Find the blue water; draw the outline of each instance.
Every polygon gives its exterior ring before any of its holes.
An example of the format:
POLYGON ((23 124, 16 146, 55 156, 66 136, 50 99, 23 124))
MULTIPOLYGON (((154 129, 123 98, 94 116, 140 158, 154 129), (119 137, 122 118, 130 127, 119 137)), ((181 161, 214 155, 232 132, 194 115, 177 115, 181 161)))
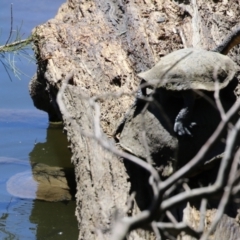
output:
MULTIPOLYGON (((15 0, 11 1, 7 0, 0 0, 0 45, 5 44, 8 38, 11 24, 11 4, 12 2, 13 16, 13 40, 16 35, 16 33, 19 29, 21 38, 24 39, 28 37, 34 27, 42 23, 44 23, 55 16, 59 7, 65 0, 55 0, 51 1, 43 0, 15 0)), ((11 82, 1 63, 0 65, 1 78, 1 84, 5 86, 0 88, 0 108, 21 109, 25 109, 34 108, 31 102, 28 92, 28 84, 30 79, 36 71, 36 66, 35 62, 25 58, 23 53, 13 56, 6 55, 7 60, 9 58, 15 61, 16 66, 22 73, 20 76, 21 80, 15 77, 11 74, 12 81, 11 82)), ((28 50, 27 49, 27 53, 33 56, 33 52, 28 50)))
MULTIPOLYGON (((53 128, 49 127, 47 113, 35 109, 29 95, 28 88, 29 81, 36 71, 36 66, 33 52, 30 47, 16 54, 7 54, 0 58, 5 64, 9 61, 14 63, 14 69, 20 70, 17 78, 9 68, 8 74, 3 65, 0 62, 0 80, 1 84, 0 91, 0 239, 27 239, 31 240, 37 239, 41 240, 48 239, 77 239, 78 232, 77 227, 77 223, 74 215, 75 207, 75 203, 71 202, 67 204, 60 203, 54 203, 13 198, 6 190, 6 182, 12 175, 30 168, 30 162, 41 162, 53 166, 70 167, 70 153, 67 148, 67 142, 66 137, 62 132, 62 128, 53 128)), ((0 45, 5 44, 9 35, 11 19, 11 2, 13 13, 13 28, 12 41, 16 36, 18 31, 22 39, 27 38, 34 27, 54 17, 64 0, 55 0, 51 1, 43 0, 0 0, 0 45)))

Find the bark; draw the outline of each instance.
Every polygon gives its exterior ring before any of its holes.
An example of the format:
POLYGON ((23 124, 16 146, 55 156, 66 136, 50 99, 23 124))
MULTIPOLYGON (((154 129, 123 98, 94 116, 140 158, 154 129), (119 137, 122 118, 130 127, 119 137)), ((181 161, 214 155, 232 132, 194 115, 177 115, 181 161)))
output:
MULTIPOLYGON (((139 83, 136 74, 153 66, 161 57, 175 50, 185 47, 194 47, 208 49, 212 49, 238 24, 240 16, 239 0, 221 1, 207 1, 203 0, 181 1, 159 0, 155 1, 147 0, 136 1, 114 0, 69 0, 59 8, 57 16, 46 23, 35 28, 35 51, 38 63, 38 68, 36 76, 32 81, 31 86, 42 86, 41 90, 35 90, 30 87, 31 94, 37 106, 51 103, 57 110, 56 95, 66 78, 69 78, 68 84, 63 94, 63 101, 66 111, 61 110, 72 153, 72 162, 75 167, 77 186, 77 205, 76 214, 79 224, 79 239, 110 239, 110 232, 111 226, 115 219, 124 215, 135 215, 141 208, 134 202, 133 206, 129 209, 127 205, 132 186, 128 176, 129 171, 135 171, 132 167, 126 168, 125 162, 100 146, 97 141, 89 136, 94 134, 94 117, 98 113, 86 98, 94 96, 100 96, 97 101, 100 105, 100 123, 105 138, 111 139, 114 131, 127 110, 134 100, 134 94, 139 83), (38 92, 42 93, 41 97, 37 98, 38 92), (48 99, 48 103, 42 101, 48 99)), ((127 239, 155 239, 154 234, 149 231, 139 230, 130 234, 127 239)), ((235 47, 229 55, 239 64, 239 49, 235 47)), ((135 179, 135 189, 141 191, 141 184, 135 179)))
MULTIPOLYGON (((219 223, 214 231, 214 233, 209 236, 209 240, 213 240, 226 239, 236 240, 239 238, 240 232, 239 223, 237 223, 236 219, 231 218, 224 214, 221 219, 219 223)), ((194 208, 195 207, 191 208, 189 204, 184 210, 185 216, 185 222, 187 223, 195 229, 197 229, 199 225, 200 220, 200 216, 199 211, 194 208)), ((211 210, 207 210, 205 214, 206 214, 205 225, 205 229, 208 230, 217 210, 215 209, 211 210)), ((196 238, 192 237, 189 236, 184 233, 183 233, 178 236, 178 240, 197 240, 196 238)))

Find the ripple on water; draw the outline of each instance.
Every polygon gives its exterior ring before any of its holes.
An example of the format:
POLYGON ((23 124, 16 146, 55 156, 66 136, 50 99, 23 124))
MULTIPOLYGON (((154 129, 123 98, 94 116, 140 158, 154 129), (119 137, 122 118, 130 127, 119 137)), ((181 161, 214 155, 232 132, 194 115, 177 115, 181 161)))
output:
POLYGON ((34 180, 33 176, 31 171, 26 171, 14 175, 7 181, 6 186, 8 193, 16 197, 30 199, 35 199, 36 197, 38 186, 38 184, 36 180, 34 180))
MULTIPOLYGON (((72 193, 71 187, 69 185, 70 179, 68 178, 74 179, 74 169, 66 169, 59 167, 55 167, 40 163, 32 163, 30 164, 26 161, 24 161, 13 158, 0 157, 0 184, 6 185, 6 189, 9 194, 13 196, 18 198, 29 199, 38 199, 52 202, 53 201, 68 201, 73 198, 72 193)), ((4 195, 6 196, 5 188, 1 187, 1 193, 0 191, 1 199, 4 195)), ((7 197, 7 202, 9 199, 7 197)), ((76 186, 72 186, 74 188, 76 186)))

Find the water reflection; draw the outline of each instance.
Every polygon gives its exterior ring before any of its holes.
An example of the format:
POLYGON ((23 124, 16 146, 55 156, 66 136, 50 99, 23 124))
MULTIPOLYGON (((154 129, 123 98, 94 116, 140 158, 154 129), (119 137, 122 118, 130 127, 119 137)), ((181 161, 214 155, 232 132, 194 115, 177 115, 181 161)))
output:
MULTIPOLYGON (((35 109, 30 98, 28 90, 28 84, 30 79, 34 74, 36 70, 36 65, 19 55, 14 55, 14 61, 16 61, 16 67, 26 74, 21 76, 21 80, 14 78, 13 73, 11 82, 2 64, 0 64, 1 79, 0 98, 0 239, 45 239, 77 239, 78 234, 77 223, 75 216, 75 201, 70 201, 67 203, 60 202, 54 203, 37 200, 26 199, 13 197, 7 192, 6 183, 12 176, 22 172, 31 170, 33 162, 66 168, 70 168, 70 153, 67 148, 67 140, 61 129, 48 128, 47 115, 35 109)), ((1 27, 0 44, 4 44, 9 36, 11 18, 10 13, 10 6, 13 2, 13 30, 15 31, 21 27, 21 38, 27 38, 34 27, 45 22, 56 15, 58 7, 66 0, 56 0, 51 2, 44 0, 39 1, 35 0, 0 0, 0 11, 1 27)), ((29 48, 28 54, 33 55, 33 52, 29 48)), ((13 59, 13 55, 9 54, 10 59, 13 59)))
MULTIPOLYGON (((30 222, 37 225, 36 235, 38 239, 78 239, 78 231, 77 222, 75 216, 75 201, 62 202, 52 203, 51 202, 35 201, 30 218, 30 222)), ((29 154, 31 163, 34 163, 37 156, 39 162, 44 163, 50 165, 63 167, 65 171, 64 173, 68 181, 68 185, 72 187, 71 192, 74 196, 76 187, 75 182, 75 178, 73 174, 73 167, 71 166, 70 159, 71 154, 67 147, 67 141, 66 137, 62 132, 61 128, 53 127, 49 127, 47 130, 47 135, 46 142, 36 144, 31 153, 29 154)))
POLYGON ((75 204, 72 202, 65 204, 61 202, 53 203, 49 202, 45 202, 35 201, 33 209, 29 219, 31 223, 37 225, 36 234, 37 239, 52 239, 50 240, 63 239, 67 240, 70 239, 78 239, 78 229, 76 220, 71 216, 74 216, 75 208, 75 204), (46 214, 46 209, 48 210, 46 214), (58 222, 56 225, 56 221, 58 222))
POLYGON ((38 142, 30 153, 29 156, 30 160, 32 163, 39 162, 47 164, 52 166, 67 167, 72 167, 70 160, 71 156, 71 152, 67 149, 68 144, 66 136, 63 134, 61 125, 52 125, 47 128, 47 132, 46 141, 44 142, 38 142))
POLYGON ((74 199, 76 186, 75 185, 74 176, 74 172, 73 168, 66 169, 58 167, 54 167, 44 164, 38 163, 34 163, 31 170, 18 173, 14 175, 7 180, 6 187, 8 193, 15 197, 29 199, 36 199, 53 202, 62 201, 69 201, 74 199))
MULTIPOLYGON (((0 230, 0 239, 54 239, 77 239, 78 235, 78 231, 77 222, 75 216, 75 201, 53 202, 49 202, 38 200, 24 199, 29 196, 28 190, 29 184, 21 189, 19 181, 12 183, 19 192, 19 198, 15 191, 10 195, 6 187, 8 181, 18 176, 22 177, 26 172, 30 176, 42 176, 47 177, 45 183, 44 190, 49 183, 50 174, 61 178, 67 176, 67 185, 73 185, 72 196, 75 191, 74 171, 70 161, 71 153, 67 147, 68 143, 65 135, 62 131, 62 127, 48 127, 46 130, 47 119, 47 115, 37 114, 31 114, 31 111, 22 110, 7 111, 0 109, 0 131, 5 133, 0 135, 0 230), (28 159, 19 160, 16 156, 19 154, 26 154, 28 148, 28 159), (2 152, 8 152, 8 157, 3 157, 2 152), (7 146, 9 151, 5 151, 2 146, 7 146), (24 146, 27 142, 28 147, 24 146), (33 170, 36 173, 29 172, 33 170)), ((50 197, 51 195, 51 187, 50 189, 50 197)))
POLYGON ((24 200, 20 200, 12 199, 8 204, 3 207, 1 203, 0 209, 1 213, 0 222, 0 239, 36 239, 36 233, 37 225, 36 223, 32 223, 28 221, 28 216, 30 216, 33 208, 33 203, 32 201, 24 200))

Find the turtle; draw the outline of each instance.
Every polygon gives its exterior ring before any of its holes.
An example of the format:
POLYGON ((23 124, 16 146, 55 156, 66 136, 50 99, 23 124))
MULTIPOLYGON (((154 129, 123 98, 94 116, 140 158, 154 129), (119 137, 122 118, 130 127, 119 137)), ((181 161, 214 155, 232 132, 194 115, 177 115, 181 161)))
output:
MULTIPOLYGON (((226 55, 232 47, 240 43, 240 27, 239 27, 229 35, 221 44, 211 51, 203 50, 204 49, 189 48, 181 49, 173 52, 161 58, 161 60, 153 67, 149 70, 139 73, 138 75, 142 80, 141 84, 145 82, 150 86, 156 89, 163 88, 170 92, 169 93, 183 98, 183 106, 176 117, 173 129, 177 136, 192 136, 191 129, 197 124, 191 121, 192 111, 197 96, 196 92, 202 91, 213 92, 216 90, 216 86, 221 90, 227 86, 231 80, 233 80, 239 68, 237 64, 230 58, 226 55)), ((142 94, 146 96, 146 87, 143 87, 142 94)))

